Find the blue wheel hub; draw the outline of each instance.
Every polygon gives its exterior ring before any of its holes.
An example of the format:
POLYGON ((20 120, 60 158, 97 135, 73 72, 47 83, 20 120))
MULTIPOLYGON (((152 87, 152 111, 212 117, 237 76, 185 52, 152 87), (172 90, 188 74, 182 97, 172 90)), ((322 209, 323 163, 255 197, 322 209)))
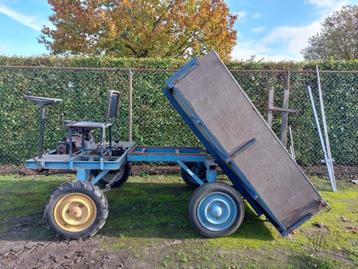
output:
POLYGON ((227 229, 231 227, 234 223, 237 217, 237 206, 234 200, 228 195, 224 193, 220 192, 215 192, 207 195, 201 200, 197 208, 197 214, 200 224, 208 230, 213 231, 222 231, 227 229))

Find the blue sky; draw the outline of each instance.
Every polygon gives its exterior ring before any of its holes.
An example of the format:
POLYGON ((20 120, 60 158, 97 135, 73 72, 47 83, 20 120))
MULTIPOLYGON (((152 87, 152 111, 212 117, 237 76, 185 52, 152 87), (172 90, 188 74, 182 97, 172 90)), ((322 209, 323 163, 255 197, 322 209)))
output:
MULTIPOLYGON (((235 26, 238 31, 238 43, 232 53, 234 59, 242 60, 249 59, 252 55, 256 55, 256 59, 275 60, 302 60, 300 52, 306 45, 309 37, 319 32, 321 23, 325 17, 346 4, 358 4, 358 0, 226 0, 231 12, 239 15, 239 19, 235 26)), ((37 42, 37 38, 40 34, 40 30, 43 24, 49 25, 47 18, 52 12, 46 0, 0 0, 0 54, 7 55, 33 56, 47 54, 45 47, 37 42)))

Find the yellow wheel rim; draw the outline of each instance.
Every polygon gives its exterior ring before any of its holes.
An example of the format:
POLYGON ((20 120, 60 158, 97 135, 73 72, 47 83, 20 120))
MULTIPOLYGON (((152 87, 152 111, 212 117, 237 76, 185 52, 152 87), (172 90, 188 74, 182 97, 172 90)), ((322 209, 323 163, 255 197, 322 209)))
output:
POLYGON ((54 219, 57 225, 62 229, 69 232, 79 232, 84 230, 94 223, 97 213, 97 209, 95 203, 91 197, 82 193, 71 193, 66 195, 59 199, 54 208, 54 219))

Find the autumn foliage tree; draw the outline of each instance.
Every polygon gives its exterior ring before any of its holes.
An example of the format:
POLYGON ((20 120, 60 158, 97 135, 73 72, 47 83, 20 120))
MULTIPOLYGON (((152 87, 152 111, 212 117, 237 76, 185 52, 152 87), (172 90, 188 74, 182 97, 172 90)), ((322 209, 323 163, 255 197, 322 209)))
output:
POLYGON ((77 55, 105 55, 117 57, 185 57, 202 54, 213 47, 223 58, 228 59, 232 49, 236 42, 236 32, 233 27, 237 17, 229 13, 229 9, 223 0, 48 0, 54 13, 49 19, 55 28, 44 27, 39 42, 43 43, 54 54, 77 55))

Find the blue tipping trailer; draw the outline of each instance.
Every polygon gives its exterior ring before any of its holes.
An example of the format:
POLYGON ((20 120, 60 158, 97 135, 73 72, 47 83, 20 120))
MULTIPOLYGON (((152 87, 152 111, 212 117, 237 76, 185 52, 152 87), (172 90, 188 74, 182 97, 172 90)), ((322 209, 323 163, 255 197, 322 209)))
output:
POLYGON ((195 58, 185 65, 166 81, 165 95, 187 124, 233 183, 235 189, 239 191, 252 206, 258 215, 264 214, 284 237, 327 205, 325 202, 264 120, 215 52, 211 52, 201 59, 195 58))
POLYGON ((119 93, 114 91, 110 92, 105 123, 100 123, 84 121, 67 123, 68 134, 65 140, 59 144, 55 150, 43 154, 44 108, 62 100, 29 96, 26 98, 40 106, 39 155, 26 161, 26 167, 32 169, 50 169, 75 171, 77 175, 76 182, 66 182, 53 191, 46 205, 44 214, 51 228, 62 237, 76 239, 94 235, 104 224, 108 214, 108 204, 101 188, 109 189, 120 186, 125 182, 130 174, 130 164, 136 162, 169 162, 178 164, 181 168, 181 176, 188 185, 196 188, 189 201, 189 220, 196 230, 205 237, 216 237, 229 235, 237 230, 243 221, 245 210, 241 195, 250 203, 258 215, 264 214, 284 237, 326 205, 318 193, 272 132, 218 57, 214 51, 200 59, 194 58, 167 80, 164 94, 207 150, 196 147, 158 147, 138 146, 133 142, 112 141, 111 128, 111 119, 117 116, 117 110, 119 103, 119 93), (218 164, 234 185, 216 183, 218 164), (91 135, 92 129, 100 129, 100 143, 94 143, 91 135), (107 132, 109 141, 105 140, 107 132), (273 159, 268 162, 265 157, 273 159))

